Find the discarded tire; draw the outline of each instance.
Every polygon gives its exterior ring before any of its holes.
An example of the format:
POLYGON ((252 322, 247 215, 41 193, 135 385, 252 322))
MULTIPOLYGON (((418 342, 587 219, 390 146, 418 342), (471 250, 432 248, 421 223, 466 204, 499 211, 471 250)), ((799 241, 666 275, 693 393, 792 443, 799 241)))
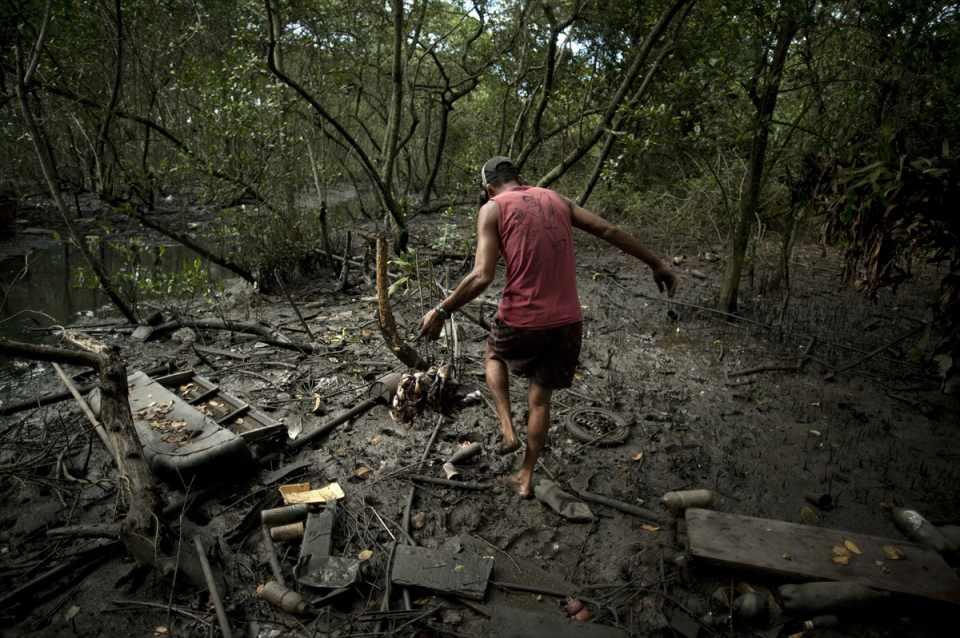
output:
POLYGON ((601 408, 586 407, 572 409, 565 417, 564 426, 571 436, 581 442, 600 446, 609 447, 621 445, 626 441, 629 435, 629 424, 623 417, 612 411, 601 408))

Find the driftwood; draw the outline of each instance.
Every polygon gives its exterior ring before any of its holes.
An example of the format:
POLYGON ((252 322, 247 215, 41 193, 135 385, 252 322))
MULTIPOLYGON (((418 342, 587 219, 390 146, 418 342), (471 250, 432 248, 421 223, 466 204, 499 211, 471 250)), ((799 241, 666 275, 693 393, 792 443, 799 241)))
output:
POLYGON ((155 541, 158 531, 156 527, 159 502, 158 491, 143 455, 142 446, 136 434, 129 403, 126 368, 117 348, 99 343, 85 336, 74 333, 64 333, 66 342, 82 349, 77 350, 0 340, 0 354, 23 358, 84 366, 96 369, 100 377, 101 399, 100 419, 108 433, 118 473, 118 489, 126 509, 126 516, 120 524, 119 538, 140 563, 160 566, 155 541))
POLYGON ((115 458, 111 443, 104 428, 86 401, 66 374, 58 363, 51 364, 64 385, 80 407, 107 451, 115 458))
POLYGON ((160 325, 155 328, 154 333, 166 332, 185 327, 201 330, 221 330, 258 336, 263 342, 276 347, 311 354, 326 352, 326 347, 321 344, 291 340, 280 335, 269 326, 255 321, 244 321, 225 319, 209 319, 178 319, 160 325))
POLYGON ((419 353, 402 339, 398 332, 389 299, 387 270, 388 252, 387 240, 379 236, 376 241, 376 282, 378 309, 377 318, 381 333, 390 351, 394 353, 400 361, 410 368, 425 370, 429 367, 428 363, 420 357, 419 353))
MULTIPOLYGON (((7 405, 0 407, 0 416, 4 416, 57 403, 72 398, 72 393, 68 390, 52 393, 39 397, 7 405)), ((176 362, 172 361, 152 368, 143 371, 149 376, 168 374, 176 370, 176 362)), ((97 387, 99 382, 76 386, 77 392, 83 395, 97 387)), ((22 356, 30 359, 50 361, 39 356, 35 358, 25 351, 22 356)), ((0 339, 0 349, 4 342, 0 339)), ((24 346, 33 344, 20 344, 24 346)))

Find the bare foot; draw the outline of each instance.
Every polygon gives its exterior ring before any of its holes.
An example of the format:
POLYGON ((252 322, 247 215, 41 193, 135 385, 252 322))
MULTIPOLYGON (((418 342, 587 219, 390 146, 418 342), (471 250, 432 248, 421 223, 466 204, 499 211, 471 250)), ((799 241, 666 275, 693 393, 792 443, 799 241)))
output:
POLYGON ((522 446, 520 442, 515 436, 511 438, 505 438, 500 444, 497 449, 497 453, 502 456, 509 454, 517 450, 522 446))
POLYGON ((511 477, 511 481, 518 496, 525 499, 529 499, 533 496, 532 473, 521 469, 519 472, 511 477))

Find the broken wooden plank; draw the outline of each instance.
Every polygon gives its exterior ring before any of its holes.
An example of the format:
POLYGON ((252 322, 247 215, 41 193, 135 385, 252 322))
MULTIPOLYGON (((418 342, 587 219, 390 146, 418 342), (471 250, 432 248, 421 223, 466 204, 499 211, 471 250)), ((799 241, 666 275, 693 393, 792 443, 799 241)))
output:
POLYGON ((575 621, 564 617, 562 611, 558 609, 549 613, 498 605, 493 608, 489 634, 503 638, 528 638, 532 636, 549 636, 553 638, 627 638, 627 633, 621 629, 598 624, 575 621))
POLYGON ((396 549, 391 575, 391 579, 394 584, 427 588, 442 593, 453 594, 477 600, 483 600, 494 563, 494 557, 464 552, 456 553, 406 545, 399 545, 396 549))
POLYGON ((857 533, 699 509, 687 509, 686 514, 690 555, 729 567, 759 570, 804 579, 840 580, 856 582, 876 589, 909 594, 960 604, 960 579, 937 553, 909 542, 857 533), (862 553, 853 555, 847 564, 836 564, 832 559, 834 546, 844 546, 845 541, 851 541, 862 553), (889 560, 881 548, 889 545, 897 546, 904 554, 902 560, 889 560))

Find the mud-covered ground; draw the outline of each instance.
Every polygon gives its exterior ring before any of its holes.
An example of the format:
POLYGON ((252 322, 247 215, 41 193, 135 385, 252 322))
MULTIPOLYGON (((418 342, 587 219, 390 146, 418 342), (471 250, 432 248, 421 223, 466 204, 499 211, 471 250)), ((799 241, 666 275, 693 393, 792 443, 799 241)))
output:
MULTIPOLYGON (((584 347, 575 385, 555 395, 551 438, 538 476, 652 509, 663 519, 660 525, 596 504, 593 523, 568 523, 536 500, 522 501, 503 483, 521 456, 496 457, 497 423, 487 400, 461 410, 442 422, 422 473, 442 477, 441 464, 462 442, 481 442, 482 456, 462 468, 464 480, 494 483, 492 488, 475 492, 418 483, 412 509, 413 541, 428 548, 457 547, 495 557, 494 580, 479 611, 424 590, 412 592, 415 613, 376 614, 383 598, 385 568, 412 482, 406 477, 418 462, 438 420, 427 412, 411 428, 394 422, 381 406, 300 452, 260 448, 261 468, 253 474, 225 471, 214 495, 166 521, 191 553, 190 535, 202 533, 215 567, 224 573, 223 594, 234 636, 314 636, 492 636, 499 632, 481 613, 506 604, 564 617, 556 592, 574 594, 586 602, 595 622, 624 628, 631 636, 669 635, 787 635, 799 630, 795 620, 776 615, 749 625, 731 617, 710 598, 719 587, 774 591, 789 579, 684 562, 685 529, 659 503, 666 491, 705 487, 719 494, 716 510, 900 538, 889 516, 889 506, 911 506, 938 524, 960 523, 958 405, 939 395, 937 380, 919 363, 932 344, 918 328, 926 318, 924 302, 935 285, 935 273, 921 273, 918 284, 870 303, 839 284, 839 257, 811 246, 800 249, 793 263, 794 293, 778 329, 783 294, 760 282, 744 284, 743 314, 751 320, 734 322, 706 310, 719 282, 723 262, 711 259, 719 247, 670 245, 652 240, 653 247, 684 255, 677 304, 660 298, 645 267, 585 238, 578 246, 580 291, 585 317, 584 347), (298 617, 278 611, 255 596, 255 587, 271 578, 256 519, 260 510, 280 503, 275 484, 298 480, 320 485, 337 479, 346 493, 335 534, 335 553, 350 556, 372 549, 357 586, 323 606, 318 615, 298 617), (632 424, 626 442, 611 446, 583 444, 562 425, 568 412, 586 405, 612 410, 632 424), (310 464, 271 483, 271 472, 300 460, 310 464), (805 496, 830 495, 834 508, 811 508, 805 496), (862 360, 909 330, 914 335, 862 360), (547 592, 519 591, 505 582, 547 592), (738 375, 761 366, 775 369, 738 375)), ((295 290, 296 301, 325 353, 306 356, 225 332, 199 332, 196 343, 243 353, 247 360, 204 355, 167 337, 143 344, 130 340, 129 330, 97 330, 95 336, 121 347, 132 371, 174 358, 304 433, 359 401, 372 379, 399 367, 378 333, 370 275, 353 268, 348 291, 338 293, 333 275, 295 290)), ((86 422, 73 401, 0 418, 0 598, 106 540, 46 537, 49 528, 116 521, 122 513, 109 460, 94 437, 82 433, 86 422)), ((117 544, 104 557, 63 573, 0 605, 4 636, 203 636, 219 634, 212 606, 181 577, 172 580, 138 568, 117 544)), ((839 626, 810 634, 822 636, 952 636, 956 609, 900 596, 858 614, 841 614, 839 626)), ((392 296, 399 324, 411 341, 422 310, 438 300, 426 282, 431 278, 453 285, 472 262, 420 252, 421 287, 413 277, 392 296)), ((306 337, 286 298, 258 295, 234 286, 212 315, 263 320, 291 337, 306 337)), ((482 389, 483 330, 462 317, 457 319, 459 358, 446 340, 419 350, 432 361, 453 360, 462 385, 482 389)), ((4 368, 0 398, 7 403, 61 389, 49 364, 17 364, 4 368)), ((525 383, 513 380, 513 402, 518 424, 525 416, 525 383)), ((277 548, 289 582, 298 549, 281 543, 277 548)), ((468 308, 491 319, 496 289, 468 308)), ((424 237, 434 220, 424 219, 413 230, 424 237)), ((403 609, 395 591, 390 609, 403 609)))

